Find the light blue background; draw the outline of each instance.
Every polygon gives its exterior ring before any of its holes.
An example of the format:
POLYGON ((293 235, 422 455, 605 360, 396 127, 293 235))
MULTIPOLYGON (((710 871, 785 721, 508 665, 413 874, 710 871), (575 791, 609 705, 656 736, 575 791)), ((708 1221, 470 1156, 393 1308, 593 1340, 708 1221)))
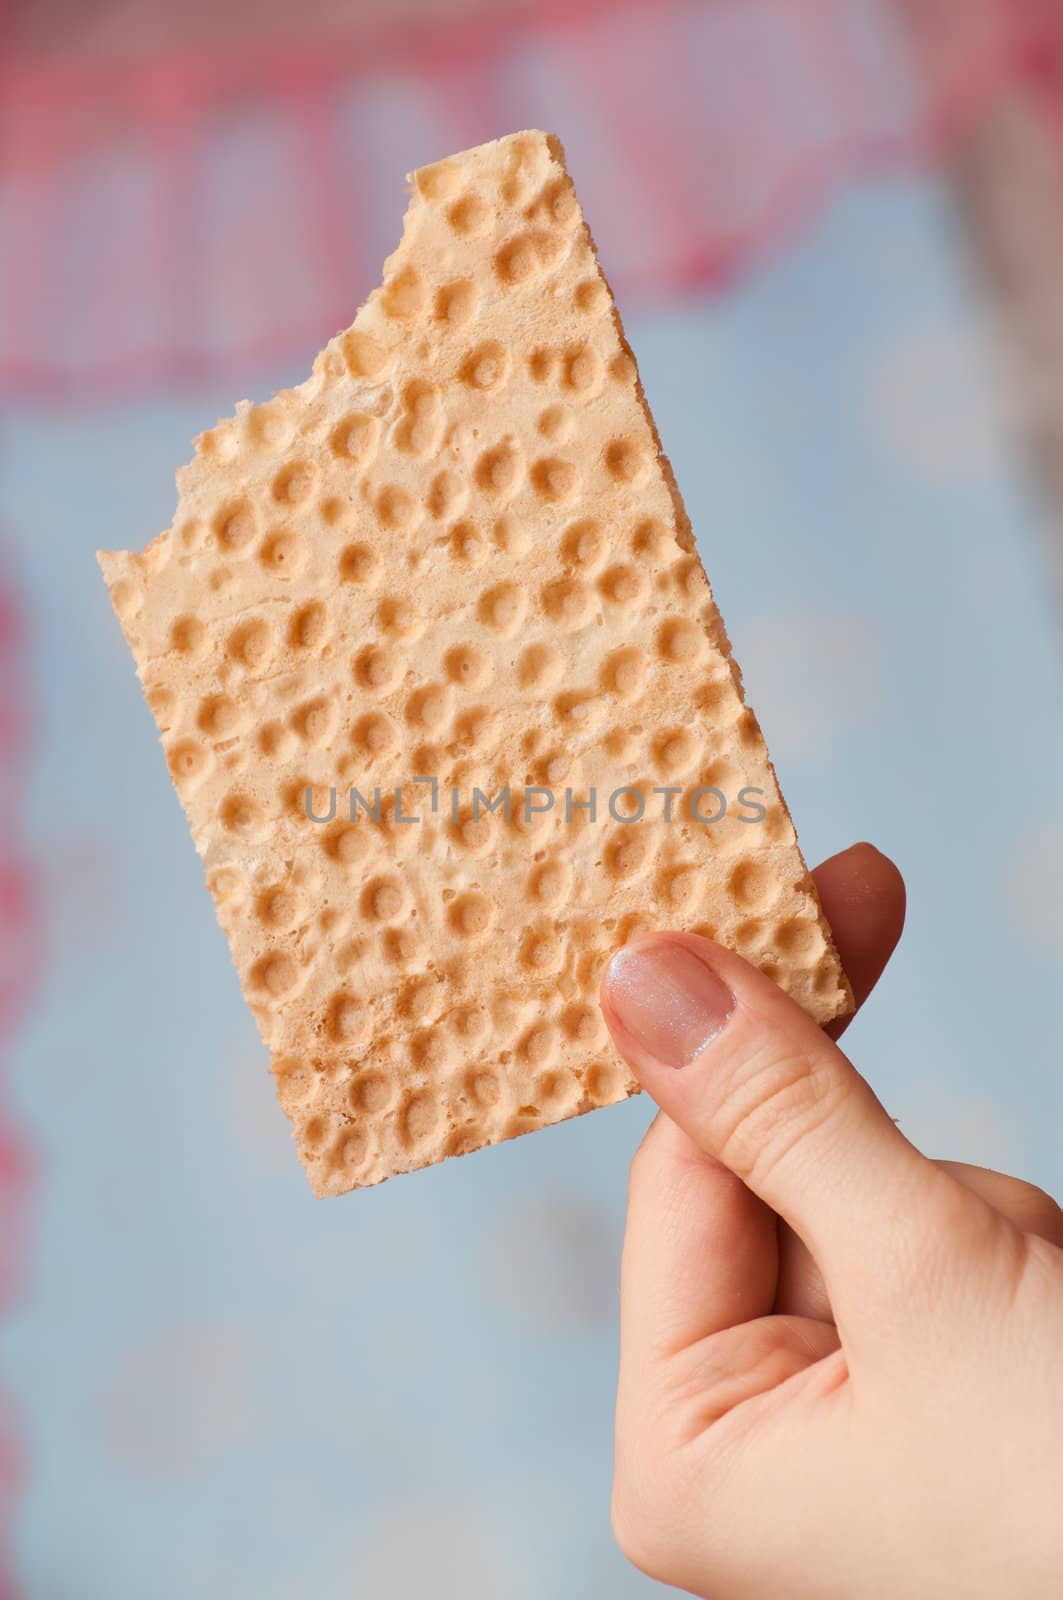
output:
MULTIPOLYGON (((27 825, 49 898, 48 972, 15 1051, 13 1097, 39 1161, 28 1282, 0 1331, 3 1379, 16 1395, 29 1471, 17 1527, 17 1561, 32 1600, 176 1600, 187 1597, 557 1600, 653 1593, 613 1550, 608 1525, 618 1257, 627 1162, 652 1108, 639 1101, 331 1203, 308 1192, 92 552, 141 544, 168 523, 190 438, 245 391, 261 397, 298 370, 235 374, 221 389, 68 419, 18 413, 7 420, 0 518, 30 604, 35 746, 27 825)), ((869 184, 843 198, 787 255, 723 299, 628 320, 644 379, 809 860, 867 836, 895 857, 910 883, 909 929, 890 973, 849 1036, 849 1049, 906 1131, 933 1153, 1004 1167, 1063 1192, 1056 1002, 1063 958, 1063 845, 1060 663, 1042 530, 1014 469, 995 369, 940 186, 917 179, 869 184)))

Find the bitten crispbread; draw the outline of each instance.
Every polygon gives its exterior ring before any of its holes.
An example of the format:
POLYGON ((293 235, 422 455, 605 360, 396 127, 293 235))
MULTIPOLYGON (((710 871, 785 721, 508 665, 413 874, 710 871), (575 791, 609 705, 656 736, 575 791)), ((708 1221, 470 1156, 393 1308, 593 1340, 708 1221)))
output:
POLYGON ((315 1192, 333 1195, 623 1099, 638 1087, 607 1040, 596 1000, 605 960, 637 928, 657 925, 707 932, 754 960, 823 1023, 853 1003, 737 669, 556 138, 523 131, 416 172, 401 244, 351 327, 328 343, 306 383, 217 423, 179 474, 175 522, 142 552, 99 556, 244 988, 270 1052, 278 1093, 315 1192))

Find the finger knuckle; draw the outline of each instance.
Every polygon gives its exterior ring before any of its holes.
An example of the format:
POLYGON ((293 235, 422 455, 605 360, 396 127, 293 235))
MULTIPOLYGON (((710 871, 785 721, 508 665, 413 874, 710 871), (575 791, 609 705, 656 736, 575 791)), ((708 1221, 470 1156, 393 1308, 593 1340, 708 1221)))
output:
POLYGON ((671 1568, 671 1541, 668 1537, 657 1494, 648 1488, 646 1473, 636 1475, 619 1470, 614 1477, 610 1513, 613 1536, 621 1552, 627 1561, 651 1578, 659 1582, 667 1582, 671 1568))
POLYGON ((719 1157, 733 1171, 755 1186, 833 1119, 852 1088, 847 1076, 830 1063, 818 1063, 802 1053, 766 1048, 743 1062, 724 1090, 714 1117, 719 1157))
POLYGON ((1052 1239, 1063 1238, 1063 1210, 1054 1198, 1045 1190, 1033 1184, 1016 1179, 1015 1220, 1024 1231, 1052 1239))
POLYGON ((676 1497, 672 1491, 672 1457, 666 1443, 668 1396, 643 1389, 636 1396, 618 1394, 615 1435, 614 1466, 610 1511, 612 1530, 618 1547, 630 1563, 657 1581, 668 1582, 674 1548, 674 1521, 676 1497))
POLYGON ((1009 1276, 1016 1258, 1014 1247, 1020 1236, 1003 1210, 970 1192, 966 1185, 930 1166, 921 1195, 923 1214, 933 1223, 917 1231, 904 1230, 905 1279, 911 1298, 928 1308, 955 1294, 967 1295, 973 1282, 970 1262, 999 1263, 1009 1276))

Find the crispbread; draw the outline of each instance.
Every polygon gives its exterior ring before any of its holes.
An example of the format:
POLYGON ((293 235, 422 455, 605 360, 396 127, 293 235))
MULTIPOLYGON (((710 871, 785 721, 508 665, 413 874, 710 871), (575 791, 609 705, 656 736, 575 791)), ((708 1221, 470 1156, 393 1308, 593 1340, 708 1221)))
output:
POLYGON ((755 961, 823 1023, 853 1003, 716 607, 556 138, 533 130, 478 147, 414 173, 402 241, 351 328, 328 343, 305 384, 237 412, 198 439, 195 459, 179 473, 176 519, 144 552, 99 555, 245 991, 270 1051, 277 1088, 314 1191, 333 1195, 623 1099, 638 1088, 607 1038, 595 999, 604 962, 637 927, 669 925, 708 933, 755 961), (473 815, 474 787, 493 800, 509 787, 512 812, 473 815), (643 797, 643 820, 619 820, 643 797))

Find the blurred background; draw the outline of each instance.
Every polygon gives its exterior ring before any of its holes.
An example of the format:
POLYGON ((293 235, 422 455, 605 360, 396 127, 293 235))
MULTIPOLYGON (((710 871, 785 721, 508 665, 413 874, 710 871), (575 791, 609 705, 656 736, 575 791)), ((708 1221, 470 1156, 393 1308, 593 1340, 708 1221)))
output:
POLYGON ((629 1600, 655 1591, 613 1551, 608 1520, 618 1261, 627 1162, 651 1111, 639 1101, 337 1201, 314 1202, 297 1161, 93 553, 140 544, 168 525, 192 436, 235 404, 304 377, 319 346, 351 318, 400 234, 408 169, 527 125, 560 134, 809 860, 868 836, 896 858, 910 882, 910 927, 892 969, 850 1035, 852 1054, 907 1133, 931 1153, 1001 1167, 1063 1193, 1056 999, 1063 973, 1063 665, 1063 170, 1063 8, 1053 0, 462 0, 7 0, 0 32, 0 1596, 42 1600, 302 1599, 629 1600))

